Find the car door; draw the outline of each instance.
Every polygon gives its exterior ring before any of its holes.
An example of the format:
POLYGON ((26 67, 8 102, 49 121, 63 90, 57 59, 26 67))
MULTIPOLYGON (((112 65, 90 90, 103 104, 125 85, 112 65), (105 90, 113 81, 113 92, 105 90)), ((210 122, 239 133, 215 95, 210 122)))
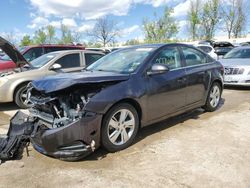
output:
POLYGON ((147 100, 148 106, 147 118, 149 121, 161 118, 162 117, 167 116, 172 113, 176 112, 182 108, 185 104, 186 83, 185 72, 185 68, 182 67, 182 63, 180 53, 178 47, 167 47, 160 51, 153 60, 151 64, 159 63, 164 64, 168 66, 170 70, 164 73, 147 76, 147 95, 148 99, 147 100))
POLYGON ((75 53, 67 54, 60 58, 56 61, 55 62, 54 64, 58 64, 61 65, 62 68, 60 70, 63 72, 75 72, 79 71, 83 69, 82 60, 82 58, 79 52, 75 53))
POLYGON ((209 67, 207 55, 204 54, 198 50, 194 48, 190 47, 181 47, 183 54, 185 65, 185 69, 187 77, 187 90, 186 101, 187 105, 193 105, 201 103, 206 95, 206 91, 211 77, 211 74, 209 70, 209 67))
POLYGON ((86 52, 84 53, 85 59, 85 65, 86 67, 93 63, 104 56, 104 54, 94 53, 90 53, 86 52))

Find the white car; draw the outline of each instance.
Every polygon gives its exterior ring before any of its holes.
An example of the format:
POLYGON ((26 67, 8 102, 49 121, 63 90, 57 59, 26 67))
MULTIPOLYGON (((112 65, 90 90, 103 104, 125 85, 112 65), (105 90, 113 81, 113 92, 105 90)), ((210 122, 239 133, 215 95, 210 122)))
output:
POLYGON ((228 53, 224 56, 224 58, 220 60, 225 69, 224 84, 229 85, 250 86, 250 46, 241 46, 243 47, 238 47, 233 49, 228 53))
POLYGON ((214 48, 212 46, 203 44, 200 44, 195 46, 200 49, 209 55, 213 58, 217 60, 218 58, 218 56, 215 52, 214 48))

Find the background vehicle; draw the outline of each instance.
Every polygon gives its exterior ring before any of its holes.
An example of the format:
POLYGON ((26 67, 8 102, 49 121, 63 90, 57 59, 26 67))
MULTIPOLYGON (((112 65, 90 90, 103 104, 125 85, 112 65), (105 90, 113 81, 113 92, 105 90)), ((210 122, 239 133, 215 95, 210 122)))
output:
POLYGON ((215 50, 215 53, 219 56, 223 56, 234 48, 233 44, 232 44, 229 42, 221 41, 223 42, 215 42, 214 41, 213 46, 215 50))
POLYGON ((5 55, 5 54, 0 48, 0 57, 5 55))
POLYGON ((107 54, 111 52, 109 49, 105 48, 86 48, 86 50, 88 50, 100 52, 107 54))
MULTIPOLYGON (((36 45, 32 46, 28 46, 17 48, 27 61, 31 61, 39 57, 44 54, 46 54, 50 52, 65 50, 74 50, 79 49, 84 50, 85 48, 84 46, 70 45, 36 45)), ((0 71, 10 69, 16 68, 16 64, 10 59, 8 55, 5 55, 0 58, 0 71)))
POLYGON ((202 45, 206 45, 213 46, 213 43, 216 41, 210 40, 204 40, 202 41, 201 41, 197 44, 202 45))
POLYGON ((113 152, 124 149, 131 145, 138 132, 140 126, 142 127, 182 113, 195 108, 202 107, 208 111, 213 111, 217 109, 220 100, 223 87, 222 75, 224 71, 222 65, 205 53, 196 48, 182 44, 156 44, 152 45, 145 45, 132 47, 116 51, 100 59, 86 68, 85 72, 58 75, 47 77, 43 79, 33 81, 29 90, 29 99, 34 105, 30 110, 30 122, 25 122, 30 125, 34 125, 38 126, 37 131, 31 138, 34 148, 43 154, 66 160, 75 160, 83 157, 92 152, 101 145, 108 151, 113 152))
POLYGON ((227 85, 235 85, 246 86, 250 86, 250 46, 241 46, 243 47, 239 47, 235 48, 225 55, 223 59, 219 60, 223 65, 225 69, 224 84, 227 85))
POLYGON ((1 73, 0 76, 0 102, 10 102, 14 101, 19 107, 24 108, 29 106, 27 99, 27 84, 33 80, 46 76, 61 73, 78 71, 82 70, 85 66, 89 65, 105 55, 99 52, 90 51, 84 50, 68 50, 52 52, 44 55, 28 63, 21 54, 6 41, 3 38, 0 42, 0 45, 6 52, 13 61, 17 64, 21 62, 26 63, 22 68, 9 72, 1 73), (20 57, 17 60, 16 57, 20 57))
POLYGON ((240 46, 250 46, 250 42, 242 42, 244 43, 240 43, 240 46))
POLYGON ((218 56, 215 52, 215 51, 213 47, 209 45, 200 44, 196 46, 196 47, 200 49, 209 55, 213 58, 217 60, 218 58, 218 56))

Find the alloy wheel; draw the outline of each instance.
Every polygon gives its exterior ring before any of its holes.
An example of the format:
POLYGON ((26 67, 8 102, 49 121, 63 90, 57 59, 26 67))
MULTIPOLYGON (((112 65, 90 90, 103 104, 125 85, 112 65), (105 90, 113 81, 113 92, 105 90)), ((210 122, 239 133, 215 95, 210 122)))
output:
POLYGON ((220 100, 220 94, 221 96, 220 88, 216 85, 214 85, 211 90, 210 93, 210 101, 209 99, 210 104, 213 108, 217 107, 218 104, 220 100))
POLYGON ((108 130, 107 128, 108 133, 108 137, 111 143, 115 145, 122 145, 129 141, 135 129, 135 118, 133 114, 130 110, 126 109, 122 109, 118 111, 114 113, 114 114, 111 118, 108 124, 108 130))

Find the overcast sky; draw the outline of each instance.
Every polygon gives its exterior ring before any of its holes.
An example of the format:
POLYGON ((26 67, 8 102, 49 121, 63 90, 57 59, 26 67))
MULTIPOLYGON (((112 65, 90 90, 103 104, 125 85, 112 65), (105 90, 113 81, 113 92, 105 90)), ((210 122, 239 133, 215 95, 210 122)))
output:
MULTIPOLYGON (((92 28, 95 23, 95 19, 104 16, 108 16, 112 19, 115 20, 123 32, 119 41, 124 41, 135 38, 142 38, 144 37, 142 29, 142 21, 145 17, 152 18, 154 17, 154 13, 157 13, 159 16, 163 14, 165 5, 173 8, 174 10, 173 16, 177 19, 180 29, 178 36, 180 38, 188 38, 186 19, 190 0, 112 0, 37 0, 5 0, 1 2, 0 21, 1 25, 0 30, 0 36, 10 32, 15 33, 15 37, 20 39, 23 35, 27 34, 31 35, 40 27, 48 25, 52 25, 58 28, 60 27, 61 23, 68 26, 73 30, 83 32, 92 28)), ((220 29, 217 30, 217 35, 223 35, 223 31, 220 29)), ((250 31, 250 19, 248 22, 248 31, 250 31)), ((244 0, 246 4, 250 0, 244 0)))

